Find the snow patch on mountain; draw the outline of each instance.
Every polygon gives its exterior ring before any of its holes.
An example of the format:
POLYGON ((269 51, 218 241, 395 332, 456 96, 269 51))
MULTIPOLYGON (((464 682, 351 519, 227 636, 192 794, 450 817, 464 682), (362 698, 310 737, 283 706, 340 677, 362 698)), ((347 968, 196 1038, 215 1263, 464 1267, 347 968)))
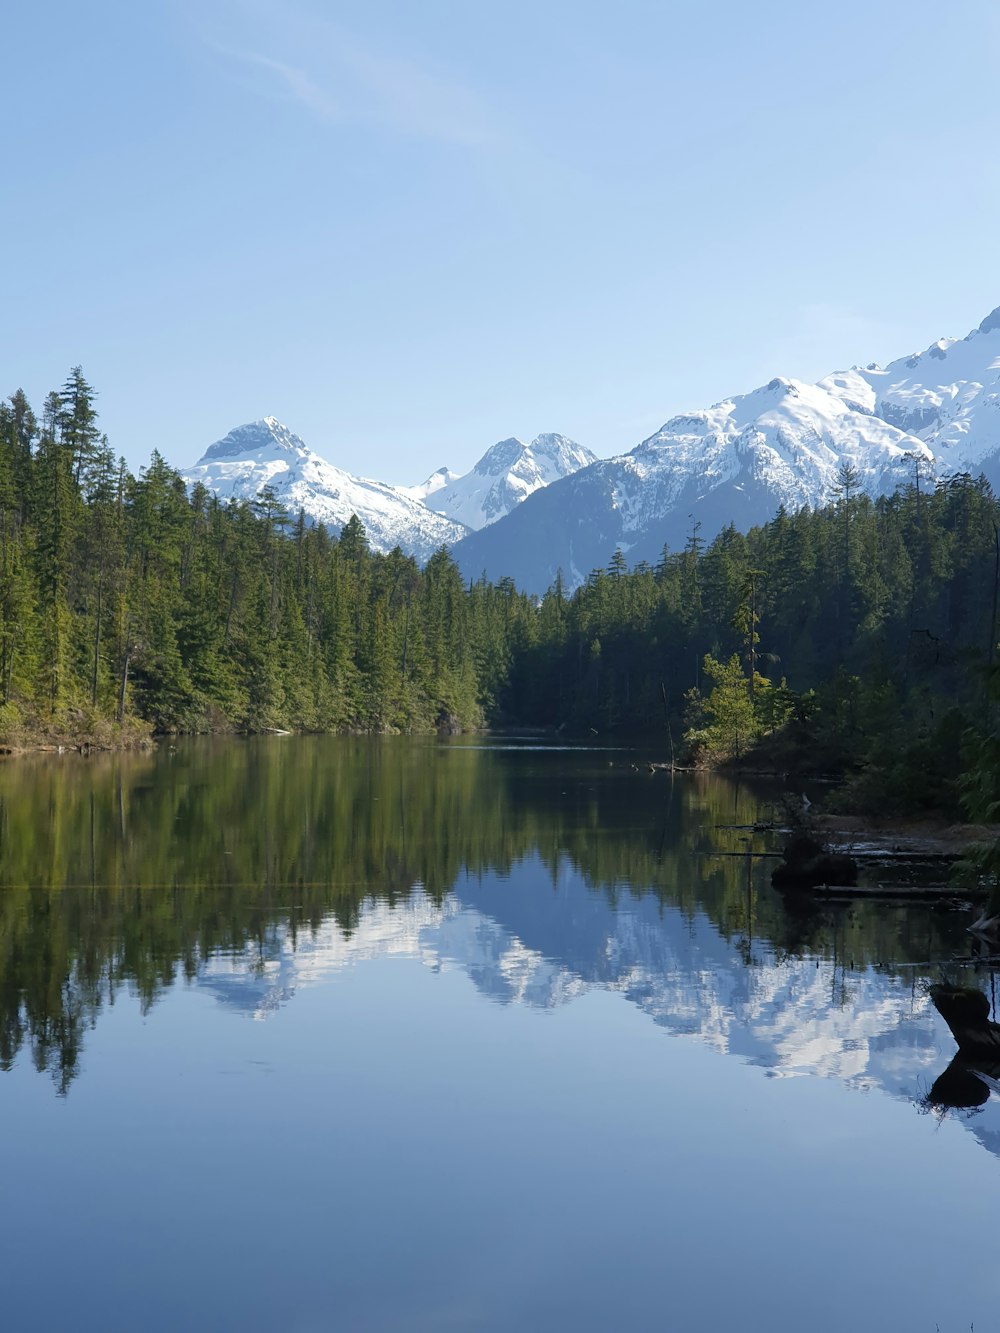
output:
POLYGON ((414 486, 400 487, 401 491, 416 500, 426 502, 428 497, 436 493, 459 479, 461 474, 453 471, 446 466, 442 466, 429 476, 424 482, 414 486))
POLYGON ((208 449, 197 464, 182 474, 188 486, 200 484, 222 500, 252 500, 267 486, 273 487, 278 499, 292 518, 302 511, 311 522, 322 523, 337 533, 356 514, 365 528, 371 548, 385 553, 397 547, 423 561, 442 545, 452 544, 468 533, 466 527, 433 512, 407 489, 353 476, 324 460, 273 416, 238 427, 208 449))
POLYGON ((541 434, 528 445, 513 437, 498 442, 488 450, 469 473, 452 479, 447 484, 427 492, 426 502, 431 509, 474 530, 490 525, 509 513, 534 492, 595 462, 597 458, 592 452, 560 434, 541 434))
POLYGON ((874 415, 921 439, 932 452, 940 473, 970 472, 976 475, 994 461, 1000 451, 1000 307, 962 340, 941 338, 919 353, 894 361, 884 368, 874 365, 833 376, 822 382, 836 392, 862 395, 874 415))

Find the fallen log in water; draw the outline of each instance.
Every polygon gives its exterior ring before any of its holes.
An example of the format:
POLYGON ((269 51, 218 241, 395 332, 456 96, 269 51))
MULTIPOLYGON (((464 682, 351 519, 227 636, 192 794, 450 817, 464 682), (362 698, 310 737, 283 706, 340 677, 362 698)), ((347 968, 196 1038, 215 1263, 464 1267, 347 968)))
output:
POLYGON ((908 850, 896 848, 892 849, 875 846, 861 846, 850 844, 832 844, 839 850, 848 850, 854 858, 874 861, 925 862, 953 862, 959 859, 960 853, 943 851, 915 849, 908 850))
POLYGON ((757 859, 783 859, 783 854, 775 852, 745 850, 747 851, 695 851, 693 855, 711 858, 742 858, 750 857, 757 859))
POLYGON ((978 887, 958 888, 950 884, 880 884, 839 885, 821 884, 810 886, 809 892, 819 896, 841 897, 890 898, 930 898, 938 900, 951 900, 966 902, 973 898, 986 896, 988 890, 978 887))

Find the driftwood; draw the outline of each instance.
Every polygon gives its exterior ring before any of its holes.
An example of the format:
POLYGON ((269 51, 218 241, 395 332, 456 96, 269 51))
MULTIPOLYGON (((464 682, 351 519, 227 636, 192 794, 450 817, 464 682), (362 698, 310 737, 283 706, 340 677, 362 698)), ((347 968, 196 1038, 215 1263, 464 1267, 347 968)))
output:
POLYGON ((771 822, 757 822, 750 824, 717 824, 713 827, 719 830, 731 831, 772 832, 788 834, 793 830, 787 827, 777 825, 771 822))
POLYGON ((748 850, 744 851, 699 851, 692 854, 696 856, 701 856, 709 858, 732 858, 745 859, 749 857, 756 859, 781 859, 783 854, 772 852, 762 852, 748 850))
POLYGON ((951 863, 958 859, 959 853, 917 849, 892 849, 868 846, 852 846, 851 851, 854 858, 882 862, 934 862, 951 863))
POLYGON ((950 883, 926 884, 818 884, 810 887, 810 893, 819 896, 862 898, 929 898, 938 901, 953 900, 960 903, 967 903, 971 898, 985 896, 987 890, 974 887, 958 888, 950 883))
MULTIPOLYGON (((1000 916, 990 913, 988 907, 981 912, 978 919, 969 926, 967 930, 988 942, 994 942, 1000 933, 1000 916)), ((989 891, 984 886, 976 890, 986 897, 989 891)))

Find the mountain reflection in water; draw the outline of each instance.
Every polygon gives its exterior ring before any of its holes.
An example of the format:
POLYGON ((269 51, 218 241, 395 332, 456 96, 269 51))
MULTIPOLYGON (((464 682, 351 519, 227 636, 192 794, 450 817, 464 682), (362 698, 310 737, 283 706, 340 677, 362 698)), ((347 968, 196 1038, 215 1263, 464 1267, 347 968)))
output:
MULTIPOLYGON (((461 875, 450 898, 438 905, 421 893, 403 904, 366 903, 353 930, 345 932, 333 919, 293 943, 288 927, 277 924, 264 944, 208 958, 197 982, 224 1002, 263 1020, 299 990, 366 960, 393 956, 414 958, 435 969, 460 968, 492 1002, 554 1008, 594 988, 619 993, 672 1033, 697 1037, 717 1050, 768 1069, 774 1076, 821 1075, 861 1090, 880 1090, 934 1110, 982 1108, 990 1089, 973 1075, 978 1097, 955 1100, 942 1073, 942 1027, 914 968, 897 975, 870 965, 847 973, 831 960, 775 954, 768 945, 759 946, 753 965, 745 966, 703 911, 688 915, 646 896, 612 906, 606 898, 593 896, 569 862, 559 867, 555 881, 537 855, 513 866, 507 877, 461 875), (566 921, 559 949, 540 948, 548 932, 539 917, 566 921)), ((970 1125, 984 1146, 1000 1155, 1000 1114, 970 1125)))
POLYGON ((176 743, 150 756, 26 760, 0 767, 0 1019, 6 1324, 43 1331, 97 1325, 109 1333, 201 1331, 435 1330, 765 1329, 777 1333, 987 1328, 1000 1300, 995 1244, 996 1101, 978 1071, 951 1064, 955 1043, 927 996, 927 980, 989 984, 974 968, 927 966, 970 951, 961 914, 870 903, 791 910, 768 886, 770 862, 742 856, 767 796, 723 781, 654 776, 627 754, 482 748, 459 742, 281 738, 176 743))
MULTIPOLYGON (((146 756, 97 757, 86 762, 23 760, 0 769, 0 1051, 6 1069, 25 1046, 64 1092, 85 1065, 85 1033, 123 986, 147 1009, 181 979, 210 991, 223 1003, 263 1019, 303 988, 368 959, 402 954, 436 969, 461 968, 481 994, 498 1003, 555 1007, 593 988, 619 993, 672 1033, 689 1035, 778 1075, 818 1074, 917 1101, 931 1089, 951 1052, 925 989, 939 962, 969 951, 961 918, 919 907, 862 903, 791 914, 767 884, 767 862, 709 853, 744 851, 767 796, 716 778, 652 778, 620 752, 558 751, 427 742, 272 738, 243 742, 189 742, 146 756)), ((1000 1149, 989 1106, 967 1122, 991 1152, 1000 1149)))

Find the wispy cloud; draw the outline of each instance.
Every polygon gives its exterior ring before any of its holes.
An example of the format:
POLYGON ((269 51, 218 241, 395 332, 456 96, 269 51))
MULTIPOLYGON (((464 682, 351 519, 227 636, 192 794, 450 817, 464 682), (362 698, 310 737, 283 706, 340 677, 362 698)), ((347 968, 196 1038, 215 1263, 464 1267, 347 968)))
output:
POLYGON ((264 69, 275 76, 274 83, 279 86, 284 96, 298 103, 316 115, 326 119, 340 120, 344 118, 340 107, 333 97, 304 70, 280 60, 252 52, 238 52, 223 49, 221 53, 244 63, 264 69))
POLYGON ((284 3, 280 7, 260 1, 240 5, 242 46, 209 41, 209 46, 233 65, 256 68, 266 76, 250 85, 259 95, 288 98, 316 117, 332 122, 378 125, 395 133, 469 147, 499 146, 505 138, 482 98, 449 72, 435 70, 413 58, 367 46, 325 18, 317 18, 284 3))
POLYGON ((378 54, 341 43, 339 55, 371 98, 371 110, 386 123, 398 129, 418 136, 473 146, 497 143, 502 137, 491 123, 480 98, 456 81, 443 79, 409 60, 378 54))

